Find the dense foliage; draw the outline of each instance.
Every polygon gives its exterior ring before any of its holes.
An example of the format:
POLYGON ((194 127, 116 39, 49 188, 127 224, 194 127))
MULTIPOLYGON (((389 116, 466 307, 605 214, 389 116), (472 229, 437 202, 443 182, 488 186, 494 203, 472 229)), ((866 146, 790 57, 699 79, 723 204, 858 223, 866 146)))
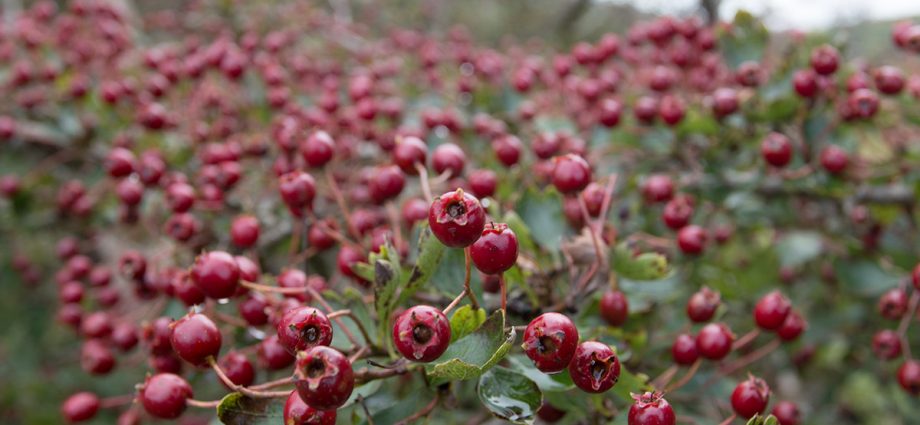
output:
POLYGON ((85 422, 131 424, 154 422, 256 424, 557 422, 567 424, 907 424, 920 415, 919 325, 920 279, 917 199, 920 189, 920 24, 905 22, 892 27, 893 63, 870 63, 847 55, 846 46, 821 37, 787 33, 780 43, 748 13, 709 28, 698 18, 656 18, 560 50, 538 41, 481 46, 460 26, 443 35, 399 28, 380 33, 303 2, 193 2, 179 12, 140 17, 104 2, 77 0, 61 10, 45 1, 6 18, 0 37, 0 231, 0 318, 5 323, 0 346, 0 422, 9 423, 85 422))

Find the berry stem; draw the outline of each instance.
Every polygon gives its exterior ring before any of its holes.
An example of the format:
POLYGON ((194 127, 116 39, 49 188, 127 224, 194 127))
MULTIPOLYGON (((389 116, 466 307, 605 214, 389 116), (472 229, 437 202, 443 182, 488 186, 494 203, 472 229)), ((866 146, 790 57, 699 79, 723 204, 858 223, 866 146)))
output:
POLYGON ((422 189, 426 202, 430 205, 433 201, 433 199, 429 181, 426 167, 420 163, 416 163, 415 167, 419 174, 420 182, 422 189))
POLYGON ((442 312, 446 315, 454 308, 459 304, 466 295, 468 290, 464 289, 458 296, 454 298, 451 302, 442 312))
POLYGON ((355 227, 353 222, 351 219, 351 215, 343 196, 329 168, 326 168, 324 173, 330 189, 337 204, 345 219, 347 227, 353 238, 357 241, 361 240, 360 234, 355 227))
POLYGON ((99 401, 100 408, 111 408, 118 407, 132 403, 136 397, 132 394, 126 394, 128 395, 123 395, 104 398, 99 401))
POLYGON ((393 234, 393 242, 398 251, 398 247, 403 246, 402 233, 400 224, 399 213, 393 201, 388 201, 386 204, 386 210, 388 214, 393 234))
POLYGON ((290 391, 259 391, 235 384, 225 373, 214 358, 212 356, 208 358, 208 363, 218 376, 219 379, 228 387, 232 390, 251 398, 276 398, 287 397, 290 395, 290 391))
POLYGON ((295 216, 294 215, 293 220, 291 242, 289 248, 289 261, 293 264, 295 258, 300 250, 301 240, 301 236, 303 232, 303 219, 295 216))
POLYGON ((465 260, 465 266, 464 289, 470 300, 472 309, 476 311, 479 307, 478 302, 473 292, 470 287, 472 262, 471 258, 470 247, 464 248, 465 260))
POLYGON ((341 309, 343 310, 338 310, 331 312, 327 314, 326 315, 329 320, 334 319, 338 317, 351 315, 352 313, 350 309, 341 309))
POLYGON ((729 375, 738 370, 764 357, 769 354, 780 346, 782 341, 777 338, 759 349, 748 354, 742 357, 720 369, 720 373, 723 375, 729 375))
POLYGON ((193 399, 189 398, 190 399, 186 399, 186 404, 190 406, 201 408, 215 408, 219 406, 221 402, 220 400, 209 401, 205 401, 193 399))
POLYGON ((436 394, 434 398, 425 406, 421 410, 400 421, 396 422, 396 425, 406 425, 429 416, 438 404, 440 400, 440 395, 436 394))
POLYGON ((732 346, 732 350, 737 350, 745 346, 757 338, 760 334, 760 328, 755 328, 755 329, 747 333, 737 340, 732 346))
POLYGON ((682 376, 680 380, 673 384, 667 387, 663 392, 668 393, 675 391, 683 386, 689 382, 695 375, 699 369, 702 363, 702 359, 697 359, 686 373, 682 376))
POLYGON ((908 310, 902 318, 897 329, 897 333, 900 339, 905 355, 905 359, 912 359, 912 354, 910 348, 910 344, 907 338, 907 331, 916 314, 918 306, 920 303, 920 291, 914 290, 910 298, 908 310))
POLYGON ((293 377, 289 376, 257 385, 249 387, 250 389, 258 391, 282 386, 286 385, 293 384, 293 377))
POLYGON ((674 364, 669 367, 657 377, 651 381, 652 386, 657 389, 663 388, 668 385, 675 375, 679 369, 679 365, 674 364))
POLYGON ((267 293, 290 294, 301 294, 305 292, 308 292, 306 287, 290 287, 290 288, 270 286, 241 280, 240 283, 244 287, 261 292, 267 293))
MULTIPOLYGON (((336 311, 322 296, 319 292, 312 288, 308 287, 304 287, 303 290, 307 292, 313 299, 320 303, 327 312, 328 315, 336 311)), ((351 331, 344 324, 339 317, 336 317, 331 319, 340 327, 347 338, 354 347, 357 347, 361 345, 351 331)), ((365 330, 358 320, 353 320, 358 324, 359 330, 361 330, 370 345, 370 340, 365 330)), ((349 317, 354 317, 350 314, 349 312, 349 317)))
POLYGON ((379 379, 385 379, 394 376, 401 375, 407 373, 409 369, 406 363, 401 363, 391 368, 379 369, 374 370, 366 368, 356 371, 355 372, 355 385, 358 386, 371 381, 379 379))
POLYGON ((507 301, 507 296, 506 283, 504 277, 504 273, 499 273, 499 282, 501 294, 501 310, 506 311, 507 301))
POLYGON ((597 219, 599 230, 603 230, 603 224, 606 219, 610 206, 612 203, 613 194, 618 178, 618 173, 612 173, 608 179, 608 183, 605 189, 605 195, 602 202, 600 213, 597 219))
POLYGON ((596 256, 596 260, 595 261, 601 265, 606 265, 606 260, 602 252, 598 235, 597 230, 593 224, 592 226, 592 220, 588 212, 586 204, 583 197, 579 195, 577 197, 583 218, 589 230, 596 256))

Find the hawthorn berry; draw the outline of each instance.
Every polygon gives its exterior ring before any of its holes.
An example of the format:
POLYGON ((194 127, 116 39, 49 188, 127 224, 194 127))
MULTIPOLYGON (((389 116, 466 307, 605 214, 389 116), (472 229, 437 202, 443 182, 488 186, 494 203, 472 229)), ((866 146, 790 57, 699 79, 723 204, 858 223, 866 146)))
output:
POLYGON ((628 425, 674 425, 676 422, 676 415, 670 405, 660 392, 646 392, 640 395, 630 394, 634 400, 634 404, 630 408, 628 414, 628 425))
POLYGON ((92 419, 97 413, 100 407, 100 399, 95 394, 88 392, 79 392, 72 395, 65 400, 61 406, 61 414, 68 423, 76 423, 86 421, 92 419))
POLYGON ((236 385, 245 386, 249 386, 255 381, 255 368, 245 355, 236 351, 231 351, 222 357, 218 363, 220 367, 231 381, 236 385))
POLYGON ((877 357, 882 360, 891 360, 899 357, 902 351, 902 348, 900 336, 894 331, 885 329, 878 332, 873 336, 872 343, 872 349, 876 356, 877 357))
POLYGON ((913 359, 908 359, 900 366, 897 372, 897 378, 900 386, 909 394, 913 396, 917 396, 920 395, 920 361, 913 359))
POLYGON ((467 178, 471 190, 474 196, 481 198, 485 198, 493 196, 496 190, 498 182, 497 174, 494 171, 486 169, 481 169, 470 172, 467 178))
POLYGON ((251 326, 260 326, 268 323, 268 315, 266 311, 268 307, 268 302, 265 297, 256 293, 254 293, 238 303, 238 311, 241 317, 251 326))
POLYGON ((123 352, 129 351, 136 347, 139 341, 139 332, 137 328, 133 323, 125 322, 114 325, 110 338, 111 342, 120 350, 123 352))
POLYGON ((303 402, 296 389, 290 393, 285 403, 283 411, 283 417, 284 425, 335 425, 337 414, 336 410, 319 410, 312 407, 303 402))
POLYGON ((686 308, 687 314, 691 321, 698 323, 706 322, 712 319, 717 309, 721 303, 721 296, 718 292, 714 291, 707 287, 702 287, 699 291, 695 292, 689 299, 686 308))
POLYGON ((723 323, 710 323, 703 327, 696 336, 696 346, 699 353, 704 358, 715 361, 720 360, 727 356, 731 351, 734 340, 734 336, 730 329, 723 323))
POLYGON ((119 147, 115 147, 107 154, 105 161, 105 167, 108 174, 114 178, 121 178, 129 175, 136 169, 136 159, 134 154, 130 150, 119 147))
POLYGON ((568 154, 563 156, 558 156, 553 159, 554 165, 552 173, 552 182, 556 189, 563 194, 569 194, 581 191, 591 182, 591 169, 587 162, 581 156, 574 154, 568 154))
POLYGON ((793 310, 789 312, 782 324, 776 331, 778 337, 784 341, 791 341, 797 339, 804 331, 807 326, 805 319, 797 312, 793 310))
POLYGON ((776 417, 779 425, 800 425, 800 412, 798 406, 793 401, 780 401, 774 405, 771 414, 776 417))
POLYGON ((214 322, 204 314, 198 313, 191 313, 171 324, 172 330, 170 337, 171 346, 177 355, 184 360, 195 365, 203 365, 207 363, 209 357, 217 357, 221 348, 222 338, 220 331, 214 322))
POLYGON ((333 410, 342 406, 351 395, 355 381, 352 366, 347 357, 335 349, 324 346, 315 346, 305 351, 299 352, 297 356, 295 374, 295 385, 300 398, 308 405, 320 410, 333 410))
POLYGON ((490 223, 486 224, 480 238, 470 245, 470 255, 474 264, 482 273, 495 275, 503 273, 515 265, 518 255, 518 243, 515 233, 504 223, 490 223))
POLYGON ((879 300, 878 305, 878 310, 882 317, 891 320, 899 320, 907 312, 908 304, 908 299, 907 292, 901 288, 894 288, 884 293, 879 300))
POLYGON ((735 388, 731 396, 731 402, 733 409, 739 417, 746 419, 750 418, 765 411, 769 401, 770 390, 765 381, 756 377, 750 376, 747 380, 740 382, 735 388))
POLYGON ((265 368, 269 370, 280 370, 286 368, 295 362, 295 357, 289 353, 285 347, 280 343, 277 335, 270 335, 263 340, 257 347, 257 353, 260 361, 265 368))
POLYGON ((672 179, 666 175, 656 174, 648 177, 642 184, 641 188, 643 196, 646 202, 653 203, 665 202, 671 199, 674 193, 674 187, 672 179))
POLYGON ((395 164, 407 175, 418 175, 417 164, 424 167, 426 160, 428 148, 424 141, 416 137, 409 136, 407 137, 397 137, 395 145, 392 151, 392 157, 395 164))
POLYGON ((662 219, 666 226, 673 230, 678 230, 688 225, 693 214, 694 209, 691 201, 685 197, 679 196, 671 199, 665 206, 662 212, 662 219))
POLYGON ((618 290, 608 289, 601 297, 599 305, 600 313, 603 319, 611 326, 620 327, 627 321, 629 310, 627 297, 623 292, 618 290))
POLYGON ((106 375, 114 369, 116 362, 115 358, 110 349, 101 340, 95 339, 89 339, 83 343, 81 348, 80 361, 82 369, 88 373, 95 375, 106 375))
POLYGON ((435 149, 432 156, 432 167, 437 174, 442 174, 447 172, 450 177, 457 177, 461 175, 465 166, 466 161, 466 157, 462 149, 454 143, 444 143, 435 149))
POLYGON ((138 397, 146 412, 152 416, 162 419, 174 419, 179 417, 185 410, 187 406, 186 400, 194 395, 191 387, 186 380, 179 376, 171 373, 160 373, 147 378, 145 382, 139 391, 138 397))
POLYGON ((838 69, 839 55, 837 49, 829 45, 823 45, 814 49, 811 54, 810 61, 813 70, 820 75, 829 75, 834 73, 838 69))
POLYGON ((433 234, 446 246, 456 248, 463 248, 471 245, 480 238, 485 227, 485 213, 478 199, 460 189, 448 192, 436 198, 429 208, 428 220, 433 234))
POLYGON ((690 365, 696 362, 699 357, 699 354, 696 345, 696 341, 690 334, 682 333, 677 336, 672 346, 672 356, 675 363, 683 366, 690 365))
POLYGON ((788 137, 783 134, 775 132, 770 132, 762 141, 760 147, 761 154, 764 160, 770 165, 774 167, 784 167, 789 164, 792 158, 792 144, 788 137))
POLYGON ((849 162, 849 158, 847 152, 841 148, 835 145, 830 145, 821 150, 820 157, 820 162, 825 170, 832 174, 840 174, 845 170, 849 162))
POLYGON ((531 321, 524 330, 522 348, 538 369, 545 373, 555 373, 564 370, 570 363, 576 351, 579 337, 577 329, 571 319, 564 315, 552 311, 541 315, 531 321))
POLYGON ((337 268, 342 274, 352 279, 361 284, 367 284, 369 282, 360 276, 354 271, 353 266, 360 262, 366 261, 366 257, 356 248, 346 245, 341 247, 337 255, 337 268))
POLYGON ((395 318, 392 334, 394 345, 399 352, 406 358, 413 361, 424 363, 430 362, 441 356, 449 345, 451 336, 450 322, 441 310, 425 305, 411 307, 395 318))
POLYGON ((234 219, 231 225, 230 233, 233 243, 240 248, 249 248, 255 245, 258 240, 260 233, 260 227, 258 219, 254 216, 250 215, 241 215, 234 219))
POLYGON ((702 253, 705 247, 708 237, 706 231, 701 227, 697 225, 688 225, 678 230, 677 240, 678 246, 683 253, 689 255, 698 255, 702 253))
POLYGON ((492 141, 492 146, 496 156, 500 163, 509 168, 517 164, 520 159, 522 148, 522 143, 518 138, 512 135, 504 135, 492 141))
POLYGON ((613 387, 618 381, 621 367, 619 360, 614 350, 608 345, 594 341, 586 341, 579 344, 568 367, 569 373, 576 386, 586 392, 593 393, 602 393, 613 387))
POLYGON ((312 208, 313 201, 316 194, 315 181, 310 174, 300 171, 292 171, 282 175, 279 180, 279 189, 281 197, 291 213, 295 216, 299 217, 303 215, 304 211, 312 208))
POLYGON ((369 188, 371 197, 377 204, 381 204, 385 201, 396 197, 401 193, 405 185, 405 177, 400 168, 394 165, 377 167, 369 183, 369 188))
MULTIPOLYGON (((592 217, 597 217, 600 215, 604 200, 606 196, 604 187, 595 182, 590 182, 585 188, 580 195, 584 201, 588 215, 592 217)), ((579 214, 580 212, 580 205, 579 207, 579 214)))
POLYGON ((326 346, 330 345, 333 337, 333 328, 327 316, 318 309, 311 307, 301 307, 286 311, 276 326, 279 341, 291 355, 318 345, 326 346))
POLYGON ((316 131, 309 136, 300 144, 300 151, 305 162, 311 167, 322 167, 332 160, 334 154, 335 144, 331 136, 324 131, 316 131))
POLYGON ((209 298, 216 299, 230 298, 236 293, 240 278, 240 270, 235 258, 229 253, 222 251, 210 251, 197 256, 190 272, 192 280, 209 298))
POLYGON ((791 310, 791 304, 789 300, 778 291, 773 291, 761 297, 755 306, 754 313, 755 321, 759 327, 765 330, 774 330, 782 326, 787 316, 791 310))

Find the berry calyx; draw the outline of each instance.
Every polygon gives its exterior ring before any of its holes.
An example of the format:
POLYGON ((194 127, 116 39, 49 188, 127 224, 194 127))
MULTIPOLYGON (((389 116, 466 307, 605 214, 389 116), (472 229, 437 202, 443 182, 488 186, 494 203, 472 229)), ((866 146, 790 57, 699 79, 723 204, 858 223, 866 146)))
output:
POLYGON ((395 320, 392 335, 395 347, 404 357, 410 360, 423 363, 430 362, 440 357, 449 346, 451 335, 450 322, 441 310, 430 306, 422 305, 412 307, 401 313, 395 320))
POLYGON ((461 248, 469 246, 479 239, 485 227, 485 213, 478 199, 460 189, 448 192, 436 198, 429 208, 428 220, 433 234, 447 247, 461 248))
POLYGON ((562 371, 568 366, 576 352, 579 337, 577 329, 571 319, 559 313, 549 312, 541 315, 531 321, 524 331, 522 347, 527 355, 538 369, 545 373, 554 373, 562 371))
POLYGON ((747 380, 740 382, 735 388, 731 396, 731 402, 733 409, 739 417, 746 419, 750 418, 765 411, 769 401, 769 396, 770 390, 766 382, 759 378, 751 376, 747 380))
POLYGON ((287 399, 283 411, 283 415, 284 425, 335 425, 337 414, 336 410, 319 410, 312 407, 303 402, 299 395, 297 390, 293 390, 287 399))
POLYGON ((327 316, 318 309, 311 307, 301 307, 286 311, 276 326, 279 342, 292 354, 320 345, 325 346, 330 345, 333 337, 333 328, 327 316))
POLYGON ((182 415, 187 406, 186 400, 194 395, 191 387, 186 380, 179 376, 171 373, 160 373, 148 378, 139 391, 138 397, 146 412, 152 416, 162 419, 174 419, 182 415))
POLYGON ((487 223, 484 228, 479 239, 470 246, 470 254, 473 262, 477 269, 486 274, 501 274, 516 264, 518 253, 518 243, 515 233, 504 223, 487 223))
POLYGON ((197 256, 190 272, 192 280, 209 298, 216 299, 230 298, 236 293, 240 278, 240 271, 237 262, 231 254, 221 251, 210 251, 197 256))
POLYGON ((306 404, 320 410, 333 410, 342 406, 350 396, 354 387, 354 374, 351 364, 345 355, 332 348, 324 346, 314 346, 306 351, 298 352, 295 373, 295 383, 299 396, 306 404))
POLYGON ((609 325, 617 327, 622 325, 627 321, 629 310, 627 297, 622 291, 609 289, 605 291, 600 300, 599 307, 601 316, 609 325))
POLYGON ((220 331, 214 322, 202 313, 191 313, 171 324, 172 331, 170 335, 171 346, 177 355, 184 360, 195 365, 204 365, 209 357, 217 357, 221 347, 222 339, 220 331))
POLYGON ((607 391, 617 383, 620 373, 621 366, 615 351, 608 345, 594 341, 587 341, 579 344, 568 368, 571 377, 576 386, 586 392, 593 393, 601 393, 607 391))
POLYGON ((634 404, 630 408, 628 414, 628 425, 674 425, 676 422, 676 415, 670 405, 660 392, 646 392, 640 395, 631 394, 634 400, 634 404))

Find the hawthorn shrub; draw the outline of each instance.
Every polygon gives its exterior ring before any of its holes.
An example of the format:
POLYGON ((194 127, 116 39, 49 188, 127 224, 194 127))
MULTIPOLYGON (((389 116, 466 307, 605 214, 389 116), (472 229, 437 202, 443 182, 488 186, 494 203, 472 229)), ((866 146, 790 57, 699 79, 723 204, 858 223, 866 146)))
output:
POLYGON ((75 1, 63 9, 41 1, 11 19, 0 37, 4 100, 0 118, 3 314, 4 423, 96 423, 354 424, 516 422, 654 425, 682 423, 815 424, 907 424, 920 415, 920 364, 915 358, 920 280, 917 198, 920 187, 920 78, 917 74, 920 24, 899 22, 892 30, 897 65, 867 62, 847 56, 846 46, 800 35, 786 36, 780 46, 750 14, 708 28, 699 19, 662 17, 561 50, 534 43, 493 48, 479 45, 460 27, 440 36, 400 28, 383 35, 333 18, 304 3, 243 4, 232 21, 215 5, 190 5, 188 21, 160 14, 143 23, 105 2, 75 1))

